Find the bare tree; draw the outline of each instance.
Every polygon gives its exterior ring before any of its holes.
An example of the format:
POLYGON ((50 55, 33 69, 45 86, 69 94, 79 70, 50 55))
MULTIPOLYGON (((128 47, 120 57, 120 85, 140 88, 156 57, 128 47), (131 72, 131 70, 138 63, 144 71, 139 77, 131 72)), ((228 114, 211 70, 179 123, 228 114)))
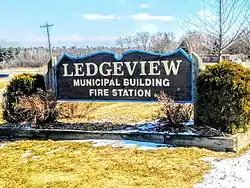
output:
POLYGON ((237 43, 241 41, 250 31, 249 27, 250 9, 250 0, 213 0, 215 1, 207 0, 203 0, 204 7, 203 10, 197 13, 193 13, 192 16, 187 19, 184 19, 185 27, 190 31, 197 31, 215 40, 217 45, 214 49, 216 54, 221 58, 222 53, 232 45, 237 43))
POLYGON ((124 50, 129 49, 137 49, 148 50, 160 53, 163 53, 171 51, 177 48, 178 46, 177 42, 175 40, 175 36, 172 32, 166 33, 168 32, 159 32, 153 35, 147 32, 139 32, 132 36, 127 36, 118 38, 116 42, 116 46, 117 46, 124 49, 124 50))
POLYGON ((134 41, 133 39, 136 48, 138 48, 144 50, 149 50, 151 46, 151 36, 149 32, 138 32, 134 37, 134 41))
POLYGON ((124 37, 119 37, 116 41, 116 46, 120 47, 121 48, 125 48, 130 49, 135 47, 134 38, 133 36, 126 36, 124 37))
POLYGON ((210 37, 206 36, 201 33, 195 32, 187 32, 186 34, 182 36, 179 42, 181 44, 182 41, 184 41, 187 43, 188 49, 188 50, 190 53, 195 52, 200 55, 207 54, 211 54, 213 49, 214 39, 210 37))
POLYGON ((151 39, 151 50, 155 52, 161 53, 165 53, 173 50, 177 48, 177 43, 175 41, 175 35, 171 32, 168 33, 164 32, 158 32, 157 34, 152 36, 151 39))
POLYGON ((227 53, 233 54, 237 54, 241 56, 240 58, 244 60, 245 60, 250 57, 250 33, 249 35, 244 37, 239 43, 231 45, 226 51, 227 51, 227 53))
POLYGON ((116 46, 123 48, 126 46, 124 45, 126 45, 123 37, 119 37, 116 41, 116 46))

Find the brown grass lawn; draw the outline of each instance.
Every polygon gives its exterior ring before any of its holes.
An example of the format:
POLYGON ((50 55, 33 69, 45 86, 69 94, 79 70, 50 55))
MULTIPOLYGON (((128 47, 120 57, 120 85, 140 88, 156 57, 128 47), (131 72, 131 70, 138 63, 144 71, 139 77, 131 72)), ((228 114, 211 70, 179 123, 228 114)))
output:
POLYGON ((4 90, 7 86, 9 83, 10 82, 4 81, 0 81, 0 90, 4 90))
POLYGON ((59 121, 66 122, 78 123, 79 122, 100 122, 107 121, 119 124, 129 124, 136 123, 144 121, 148 121, 156 119, 160 117, 161 115, 161 105, 158 103, 87 103, 81 102, 83 103, 75 103, 73 107, 69 107, 73 109, 73 115, 69 118, 65 119, 63 118, 59 119, 59 121), (89 106, 87 105, 91 105, 92 111, 85 116, 84 115, 84 111, 86 110, 86 106, 89 106))
POLYGON ((172 150, 167 148, 154 151, 142 151, 135 149, 128 149, 105 147, 101 147, 93 148, 90 143, 63 142, 45 141, 21 141, 6 144, 6 146, 0 148, 0 187, 11 188, 17 187, 42 188, 71 188, 75 187, 79 188, 92 187, 153 187, 186 188, 202 181, 203 175, 209 171, 210 165, 206 162, 200 160, 200 158, 214 156, 219 158, 236 156, 236 154, 228 153, 230 154, 214 152, 203 149, 192 148, 188 149, 181 148, 172 150))

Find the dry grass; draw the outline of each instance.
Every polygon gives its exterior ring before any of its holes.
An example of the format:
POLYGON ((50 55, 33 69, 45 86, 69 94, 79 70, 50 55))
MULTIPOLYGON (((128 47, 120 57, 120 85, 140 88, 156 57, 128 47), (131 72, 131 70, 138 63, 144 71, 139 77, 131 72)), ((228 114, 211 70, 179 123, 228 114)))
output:
POLYGON ((4 81, 0 81, 0 89, 5 89, 9 83, 10 82, 4 81))
POLYGON ((193 148, 187 149, 181 148, 173 150, 169 149, 163 149, 155 151, 142 151, 135 149, 127 149, 104 147, 93 148, 90 143, 61 142, 47 141, 22 141, 20 142, 10 143, 0 149, 0 187, 10 188, 17 187, 42 188, 71 188, 75 187, 79 188, 92 187, 155 187, 186 188, 202 181, 203 175, 209 171, 210 167, 209 163, 200 160, 200 158, 213 156, 219 158, 236 156, 236 154, 219 153, 206 150, 193 148), (25 151, 30 151, 30 155, 24 157, 25 151))
POLYGON ((37 68, 27 67, 23 68, 25 67, 20 67, 18 68, 12 68, 2 69, 1 72, 6 73, 19 73, 17 74, 21 73, 20 74, 25 72, 28 73, 38 73, 41 68, 37 68))
POLYGON ((3 110, 1 106, 0 107, 0 125, 4 123, 3 116, 3 110))
POLYGON ((68 118, 66 119, 62 119, 59 121, 66 122, 76 123, 81 122, 99 122, 108 121, 119 124, 130 124, 144 121, 148 121, 153 120, 159 118, 160 114, 161 105, 157 103, 93 103, 92 106, 93 110, 88 114, 82 113, 84 114, 82 117, 78 115, 85 111, 85 108, 90 104, 88 103, 78 103, 78 107, 73 106, 78 110, 74 113, 77 117, 68 118))

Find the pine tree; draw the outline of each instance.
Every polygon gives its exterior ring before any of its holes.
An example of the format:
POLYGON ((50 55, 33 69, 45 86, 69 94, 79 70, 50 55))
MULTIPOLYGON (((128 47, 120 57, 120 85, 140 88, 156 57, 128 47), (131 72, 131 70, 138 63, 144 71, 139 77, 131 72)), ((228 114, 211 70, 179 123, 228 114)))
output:
POLYGON ((185 40, 183 40, 180 45, 179 47, 183 49, 185 52, 189 54, 190 53, 189 50, 188 46, 185 40))
POLYGON ((0 46, 0 62, 4 61, 5 60, 9 60, 15 57, 15 55, 19 54, 18 53, 18 51, 12 48, 4 48, 0 46))

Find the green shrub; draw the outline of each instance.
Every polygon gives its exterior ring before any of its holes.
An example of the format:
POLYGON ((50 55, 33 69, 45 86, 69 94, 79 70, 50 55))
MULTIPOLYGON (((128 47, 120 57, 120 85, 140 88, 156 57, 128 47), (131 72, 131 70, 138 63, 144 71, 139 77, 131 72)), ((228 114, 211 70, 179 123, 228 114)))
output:
POLYGON ((57 115, 56 106, 56 101, 52 93, 46 90, 45 84, 44 80, 43 75, 35 74, 30 74, 24 73, 13 77, 4 94, 3 111, 3 119, 10 123, 14 123, 31 122, 36 124, 40 124, 47 123, 55 120, 57 115))
POLYGON ((9 84, 7 88, 7 92, 15 92, 13 93, 15 96, 30 95, 31 95, 35 93, 40 89, 42 90, 46 90, 44 79, 43 75, 38 74, 34 74, 24 73, 13 77, 9 84))
POLYGON ((242 128, 246 128, 249 124, 250 120, 250 71, 241 65, 227 62, 223 62, 221 63, 207 67, 199 76, 197 82, 197 120, 198 125, 205 126, 209 126, 215 128, 220 131, 228 133, 233 134, 242 128))

